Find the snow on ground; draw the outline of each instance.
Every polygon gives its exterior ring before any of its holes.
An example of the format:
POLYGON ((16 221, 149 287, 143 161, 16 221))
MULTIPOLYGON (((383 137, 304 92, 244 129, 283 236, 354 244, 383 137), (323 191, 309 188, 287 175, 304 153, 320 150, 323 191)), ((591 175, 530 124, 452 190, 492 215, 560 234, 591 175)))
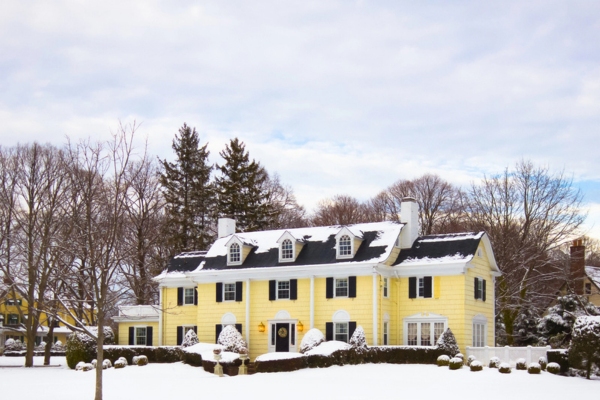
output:
MULTIPOLYGON (((578 398, 596 399, 600 388, 600 380, 588 381, 582 378, 569 378, 543 373, 539 375, 530 375, 525 371, 513 370, 511 374, 501 374, 495 369, 484 368, 482 372, 470 372, 466 367, 456 371, 431 365, 407 365, 375 364, 311 369, 282 373, 271 373, 219 378, 199 368, 179 363, 169 364, 151 364, 145 367, 129 366, 121 370, 110 369, 104 371, 104 400, 117 400, 131 398, 156 399, 193 397, 208 398, 223 398, 265 399, 266 393, 285 393, 286 399, 345 399, 400 398, 431 400, 463 400, 473 393, 478 393, 487 400, 503 400, 515 398, 570 398, 576 393, 578 398)), ((59 398, 63 400, 93 399, 95 376, 94 372, 77 372, 64 367, 48 368, 0 368, 0 378, 3 383, 2 398, 26 400, 45 398, 59 398)), ((0 357, 0 366, 14 362, 6 357, 0 357)), ((56 361, 65 365, 64 358, 55 358, 56 361)))

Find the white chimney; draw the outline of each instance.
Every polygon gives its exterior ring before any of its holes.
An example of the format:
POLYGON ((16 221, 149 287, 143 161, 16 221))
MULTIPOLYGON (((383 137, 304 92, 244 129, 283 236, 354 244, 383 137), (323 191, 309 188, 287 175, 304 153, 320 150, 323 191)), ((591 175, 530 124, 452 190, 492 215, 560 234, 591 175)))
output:
POLYGON ((401 248, 411 248, 414 242, 418 237, 419 232, 418 209, 418 205, 415 199, 410 197, 402 198, 400 214, 400 222, 405 224, 401 231, 400 238, 401 238, 400 245, 401 248))
POLYGON ((228 218, 219 218, 218 221, 218 238, 220 238, 235 234, 236 230, 236 222, 234 219, 228 218))

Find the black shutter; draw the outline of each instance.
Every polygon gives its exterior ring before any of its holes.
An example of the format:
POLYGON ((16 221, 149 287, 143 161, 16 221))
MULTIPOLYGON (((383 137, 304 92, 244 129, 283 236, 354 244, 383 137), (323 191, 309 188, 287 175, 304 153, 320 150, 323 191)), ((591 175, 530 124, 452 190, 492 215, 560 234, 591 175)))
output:
POLYGON ((297 300, 297 279, 291 279, 290 282, 290 299, 293 300, 297 300))
POLYGON ((146 346, 153 346, 153 327, 149 326, 147 327, 146 328, 146 346))
POLYGON ((333 323, 331 322, 326 322, 326 341, 330 341, 333 340, 333 323))
POLYGON ((198 334, 197 333, 197 326, 193 326, 193 329, 194 333, 198 334))
POLYGON ((181 326, 177 326, 177 345, 181 345, 183 341, 183 327, 181 326))
POLYGON ((240 282, 236 282, 236 286, 235 301, 237 302, 241 302, 243 297, 243 282, 239 281, 240 282))
POLYGON ((356 329, 357 325, 356 321, 350 321, 349 324, 348 339, 352 338, 352 336, 354 333, 356 329))
POLYGON ((412 299, 416 298, 417 296, 417 278, 415 277, 409 277, 409 298, 412 299))
POLYGON ((235 324, 235 327, 237 331, 241 334, 242 334, 242 324, 235 324))
POLYGON ((134 327, 129 327, 129 345, 133 345, 135 344, 134 337, 134 327))
POLYGON ((218 343, 218 339, 223 327, 221 324, 217 324, 216 326, 215 324, 215 335, 216 333, 215 339, 215 343, 218 343))
POLYGON ((478 279, 476 276, 474 279, 474 299, 479 299, 478 286, 478 279))
POLYGON ((223 287, 223 283, 219 282, 217 283, 216 284, 216 302, 222 302, 223 287))
POLYGON ((327 278, 326 279, 326 298, 333 298, 334 286, 334 279, 333 277, 329 277, 327 278))
POLYGON ((427 276, 423 278, 424 280, 424 298, 431 298, 432 296, 432 278, 431 276, 427 276))
POLYGON ((198 291, 196 286, 194 289, 194 305, 198 305, 198 291))
POLYGON ((270 280, 269 283, 269 300, 272 301, 276 300, 276 281, 274 280, 270 280))
POLYGON ((295 345, 295 340, 296 328, 295 324, 291 324, 290 326, 291 336, 291 345, 295 345))
POLYGON ((485 303, 486 299, 486 280, 483 280, 482 291, 482 299, 485 303))
POLYGON ((356 276, 350 276, 348 280, 349 286, 348 297, 351 298, 356 298, 356 276))
POLYGON ((274 346, 275 346, 276 336, 276 325, 274 324, 270 324, 271 330, 271 345, 274 346))
POLYGON ((178 306, 182 306, 183 304, 184 291, 183 287, 179 287, 177 290, 177 304, 178 306))

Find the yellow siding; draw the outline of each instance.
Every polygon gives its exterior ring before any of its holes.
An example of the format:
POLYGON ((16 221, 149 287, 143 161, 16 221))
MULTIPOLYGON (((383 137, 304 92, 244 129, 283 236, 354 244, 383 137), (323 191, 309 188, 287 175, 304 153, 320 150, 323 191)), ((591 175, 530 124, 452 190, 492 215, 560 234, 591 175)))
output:
POLYGON ((129 327, 152 327, 153 329, 152 340, 153 346, 158 346, 158 322, 122 322, 118 324, 118 345, 129 345, 129 327))
MULTIPOLYGON (((197 325, 198 306, 191 305, 177 306, 177 288, 163 288, 163 345, 177 345, 177 326, 188 325, 197 325)), ((200 289, 198 295, 200 296, 200 289)))
POLYGON ((245 332, 245 304, 247 289, 245 281, 243 287, 243 302, 230 301, 216 302, 216 283, 204 284, 198 285, 198 304, 200 305, 196 311, 198 331, 197 333, 200 341, 208 343, 215 343, 215 325, 221 324, 221 320, 224 314, 231 313, 235 315, 237 324, 242 324, 243 332, 245 332))
POLYGON ((600 291, 594 283, 586 276, 584 279, 583 288, 584 286, 584 292, 582 293, 585 293, 585 284, 587 283, 591 283, 591 293, 590 295, 586 295, 589 301, 590 302, 595 305, 595 306, 600 307, 600 291))

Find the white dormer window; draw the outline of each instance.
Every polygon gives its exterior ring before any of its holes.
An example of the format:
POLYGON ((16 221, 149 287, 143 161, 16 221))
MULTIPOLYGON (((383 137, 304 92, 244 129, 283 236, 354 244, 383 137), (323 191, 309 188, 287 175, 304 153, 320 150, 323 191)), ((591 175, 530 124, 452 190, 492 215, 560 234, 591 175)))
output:
POLYGON ((286 239, 282 242, 281 247, 281 259, 284 260, 292 260, 293 258, 293 245, 291 240, 287 239, 286 239))
POLYGON ((348 227, 343 227, 338 233, 335 237, 336 239, 336 259, 348 259, 354 257, 363 240, 362 236, 362 232, 354 232, 348 227))
POLYGON ((347 235, 345 235, 340 238, 338 246, 339 246, 339 254, 341 257, 350 256, 352 255, 352 243, 351 238, 347 235))
POLYGON ((234 242, 229 247, 228 258, 228 263, 231 264, 239 264, 241 261, 241 250, 239 244, 234 242))

